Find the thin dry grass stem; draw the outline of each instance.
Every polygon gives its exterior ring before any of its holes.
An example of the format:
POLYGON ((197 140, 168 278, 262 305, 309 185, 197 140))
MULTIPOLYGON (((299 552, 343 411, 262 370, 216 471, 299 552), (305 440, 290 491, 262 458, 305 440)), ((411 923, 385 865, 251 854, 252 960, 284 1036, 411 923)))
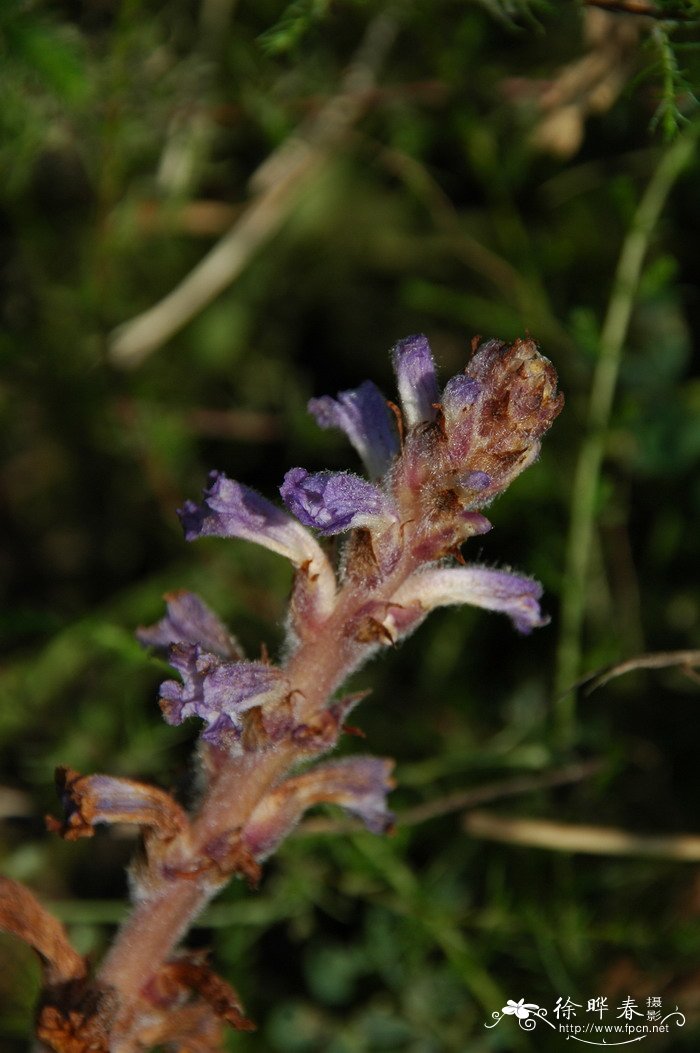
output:
POLYGON ((584 694, 589 695, 612 680, 633 671, 641 669, 662 669, 676 667, 695 681, 698 677, 694 667, 700 666, 700 650, 681 650, 650 653, 634 657, 607 667, 601 671, 590 674, 578 682, 577 687, 585 687, 584 694))
MULTIPOLYGON (((543 789, 582 781, 598 773, 604 767, 601 760, 593 759, 542 773, 500 780, 468 790, 452 793, 398 813, 395 822, 396 827, 414 826, 424 822, 506 797, 517 796, 543 789)), ((344 833, 363 830, 362 823, 351 821, 339 822, 319 817, 304 821, 296 831, 297 836, 344 833)))
POLYGON ((526 847, 534 847, 559 852, 628 857, 648 857, 678 862, 700 862, 700 836, 688 834, 669 836, 642 835, 629 832, 622 828, 558 823, 546 820, 496 816, 488 812, 474 811, 464 817, 464 829, 470 836, 526 847))
POLYGON ((180 283, 157 304, 115 329, 109 339, 109 357, 114 364, 125 368, 137 366, 182 328, 225 289, 243 271, 260 247, 272 237, 293 210, 303 192, 325 163, 330 151, 337 146, 364 111, 368 92, 374 85, 377 73, 394 41, 398 29, 396 20, 390 13, 384 12, 374 18, 343 81, 341 91, 327 103, 320 112, 280 145, 255 172, 250 182, 254 197, 228 232, 180 283))

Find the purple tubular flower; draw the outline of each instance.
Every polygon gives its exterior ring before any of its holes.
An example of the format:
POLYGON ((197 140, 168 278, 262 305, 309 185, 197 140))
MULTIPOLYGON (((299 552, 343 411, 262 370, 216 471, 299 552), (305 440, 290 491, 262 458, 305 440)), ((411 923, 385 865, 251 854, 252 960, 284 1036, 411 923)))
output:
POLYGON ((474 566, 467 567, 430 569, 415 573, 400 587, 392 600, 394 604, 409 606, 417 604, 427 612, 439 606, 466 604, 507 614, 519 632, 527 633, 548 623, 548 617, 542 614, 539 604, 543 589, 537 581, 502 570, 495 570, 474 566))
POLYGON ((360 526, 387 526, 396 519, 392 504, 378 487, 351 473, 336 473, 328 471, 311 474, 302 468, 293 468, 286 473, 280 492, 287 506, 304 525, 315 528, 324 535, 332 535, 360 526))
POLYGON ((321 428, 338 428, 343 431, 363 461, 371 478, 379 478, 387 471, 400 448, 394 419, 380 390, 370 381, 366 381, 357 388, 338 393, 337 399, 327 396, 311 399, 307 407, 321 428))
POLYGON ((204 503, 200 506, 188 500, 179 512, 187 541, 203 536, 236 537, 253 541, 285 556, 298 565, 323 555, 313 537, 283 511, 248 487, 229 479, 223 473, 211 472, 210 477, 210 488, 204 492, 204 503))
POLYGON ((263 497, 247 487, 228 478, 222 473, 212 472, 210 476, 210 488, 204 492, 204 501, 201 506, 187 500, 179 513, 187 541, 203 536, 235 537, 255 542, 288 558, 297 568, 306 567, 321 613, 331 610, 335 596, 335 576, 328 560, 315 538, 297 521, 263 497))
POLYGON ((373 833, 383 833, 391 826, 394 816, 387 810, 386 797, 394 784, 391 778, 393 761, 367 756, 358 756, 320 765, 300 775, 289 778, 270 791, 256 808, 242 832, 242 843, 258 861, 270 855, 295 826, 309 807, 324 803, 337 804, 362 820, 373 833))
POLYGON ((153 626, 139 628, 136 634, 140 644, 163 650, 176 643, 201 645, 202 649, 225 659, 239 659, 243 657, 243 653, 238 643, 221 622, 197 595, 183 590, 166 595, 167 615, 153 626))
POLYGON ((260 662, 224 661, 194 645, 178 644, 170 648, 169 662, 182 678, 182 683, 171 679, 161 685, 161 706, 167 724, 176 725, 193 716, 201 718, 209 725, 203 736, 212 739, 212 732, 241 728, 239 716, 249 709, 281 696, 286 686, 281 670, 260 662))
POLYGON ((421 423, 436 420, 436 405, 440 399, 435 365, 427 338, 423 335, 414 335, 398 342, 392 352, 392 362, 396 374, 399 393, 406 426, 410 428, 421 423))

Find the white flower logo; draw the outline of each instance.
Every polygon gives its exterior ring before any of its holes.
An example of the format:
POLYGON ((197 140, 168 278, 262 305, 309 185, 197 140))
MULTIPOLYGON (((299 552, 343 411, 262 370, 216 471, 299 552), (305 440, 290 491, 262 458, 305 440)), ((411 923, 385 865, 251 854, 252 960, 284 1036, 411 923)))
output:
POLYGON ((502 1009, 503 1015, 513 1015, 521 1020, 528 1019, 531 1012, 539 1010, 540 1006, 530 1003, 525 1003, 524 997, 516 1002, 512 999, 508 999, 507 1004, 502 1009))

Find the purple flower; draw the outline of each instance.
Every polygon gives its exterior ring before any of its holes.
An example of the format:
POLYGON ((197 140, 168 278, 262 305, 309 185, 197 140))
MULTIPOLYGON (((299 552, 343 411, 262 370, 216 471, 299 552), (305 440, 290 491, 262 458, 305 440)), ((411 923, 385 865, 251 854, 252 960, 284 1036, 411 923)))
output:
POLYGON ((518 632, 527 633, 548 623, 549 619, 543 615, 538 602, 543 590, 539 583, 529 578, 519 576, 507 571, 490 569, 474 566, 468 567, 428 569, 413 574, 398 590, 391 601, 398 605, 409 606, 417 604, 426 612, 440 606, 466 604, 508 614, 518 632))
POLYGON ((166 595, 167 615, 153 626, 138 628, 136 636, 143 645, 166 650, 172 643, 200 644, 203 650, 227 659, 239 659, 244 656, 239 644, 217 617, 197 595, 183 590, 166 595))
POLYGON ((305 568, 309 587, 313 592, 319 613, 329 613, 335 599, 335 576, 326 556, 313 535, 299 522, 248 487, 229 479, 223 473, 211 472, 210 487, 205 492, 202 506, 187 500, 179 513, 187 541, 203 536, 236 537, 253 541, 286 557, 298 568, 305 568))
POLYGON ((371 381, 366 381, 357 388, 338 393, 337 399, 327 396, 311 399, 307 407, 321 428, 339 428, 344 432, 360 456, 371 478, 379 478, 385 473, 400 450, 395 421, 381 392, 371 381))
POLYGON ((182 683, 171 679, 161 685, 161 706, 167 723, 177 725, 194 715, 207 722, 208 728, 203 735, 210 739, 223 729, 241 729, 240 717, 246 710, 282 696, 287 686, 280 669, 260 662, 224 661, 194 645, 178 644, 170 648, 169 662, 182 678, 182 683))
POLYGON ((256 808, 242 832, 242 843, 258 861, 267 857, 291 831, 307 809, 317 804, 330 803, 339 805, 362 820, 373 833, 383 833, 391 826, 394 816, 387 810, 386 797, 394 785, 391 775, 393 761, 367 756, 357 756, 316 766, 300 775, 289 778, 271 790, 256 808))
POLYGON ((392 350, 392 361, 396 375, 401 404, 406 425, 409 429, 418 424, 435 420, 436 416, 435 406, 439 403, 439 391, 437 382, 435 365, 427 338, 423 335, 414 335, 398 342, 392 350))
POLYGON ((395 520, 396 516, 391 503, 378 487, 351 473, 335 473, 328 471, 312 474, 301 468, 294 468, 286 473, 280 492, 286 504, 304 525, 315 528, 325 535, 333 535, 355 527, 388 525, 395 520))
POLYGON ((324 556, 314 538, 287 514, 256 492, 218 472, 211 472, 210 477, 210 488, 204 492, 204 503, 199 506, 188 500, 179 512, 187 541, 203 536, 236 537, 253 541, 285 556, 297 565, 324 556))

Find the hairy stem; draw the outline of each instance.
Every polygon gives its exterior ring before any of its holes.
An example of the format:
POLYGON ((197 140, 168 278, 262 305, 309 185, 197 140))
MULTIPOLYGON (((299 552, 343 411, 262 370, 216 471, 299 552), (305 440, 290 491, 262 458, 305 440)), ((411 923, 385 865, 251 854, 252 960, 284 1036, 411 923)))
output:
MULTIPOLYGON (((178 843, 167 875, 161 862, 151 870, 149 899, 137 905, 122 928, 97 977, 98 985, 115 989, 121 1007, 113 1029, 112 1042, 115 1053, 130 1053, 134 1048, 134 1016, 140 994, 150 977, 156 974, 198 914, 227 881, 196 873, 197 861, 207 857, 207 847, 243 826, 266 792, 303 757, 297 745, 283 743, 268 752, 248 753, 230 760, 211 783, 194 820, 187 846, 178 843)), ((310 718, 322 711, 330 695, 362 658, 363 647, 354 642, 351 626, 359 611, 371 602, 381 603, 388 599, 418 565, 408 543, 396 568, 375 590, 363 590, 350 581, 340 592, 335 609, 318 633, 300 645, 285 667, 292 689, 303 695, 305 712, 310 718)))
POLYGON ((115 944, 103 963, 97 980, 101 985, 114 987, 119 993, 122 1015, 126 1014, 150 975, 154 974, 186 931, 190 923, 218 889, 209 876, 202 880, 188 872, 201 857, 207 844, 244 823, 265 791, 291 764, 290 752, 281 750, 262 755, 248 754, 231 761, 209 788, 193 826, 189 853, 178 857, 180 877, 153 876, 158 885, 152 897, 137 906, 123 927, 115 944))

